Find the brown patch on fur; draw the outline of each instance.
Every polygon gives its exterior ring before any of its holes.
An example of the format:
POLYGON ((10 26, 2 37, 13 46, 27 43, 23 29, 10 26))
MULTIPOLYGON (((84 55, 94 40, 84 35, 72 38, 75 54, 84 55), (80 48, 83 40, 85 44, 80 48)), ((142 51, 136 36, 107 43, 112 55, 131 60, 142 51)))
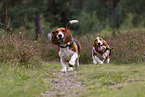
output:
MULTIPOLYGON (((67 44, 67 43, 72 41, 72 36, 70 32, 67 28, 58 28, 54 31, 51 31, 52 39, 52 44, 59 45, 60 45, 60 44, 57 40, 57 34, 58 36, 57 30, 59 32, 60 31, 64 34, 63 43, 60 43, 63 44, 67 44)), ((77 53, 78 55, 78 48, 75 42, 73 40, 73 44, 69 46, 69 49, 77 53)), ((81 51, 81 46, 79 41, 78 44, 80 48, 81 51)), ((59 49, 58 47, 58 51, 59 53, 59 49)))
POLYGON ((65 29, 63 42, 64 44, 69 42, 72 41, 72 36, 70 32, 66 27, 65 29))
POLYGON ((73 40, 73 44, 69 46, 69 50, 71 50, 75 52, 79 55, 78 52, 78 48, 75 42, 73 40))
MULTIPOLYGON (((103 52, 98 51, 98 39, 96 37, 93 44, 94 49, 95 47, 96 52, 97 52, 101 55, 103 55, 103 52), (95 40, 96 40, 96 41, 95 42, 95 40)), ((115 48, 110 48, 106 41, 104 40, 100 37, 98 38, 102 40, 100 40, 103 44, 103 46, 107 46, 106 47, 109 52, 110 55, 110 50, 113 50, 115 48)), ((97 55, 94 51, 93 49, 93 56, 97 55)), ((109 57, 108 55, 107 60, 109 57)))
MULTIPOLYGON (((97 39, 96 37, 94 41, 93 46, 97 52, 101 55, 103 55, 103 52, 98 51, 98 43, 99 42, 95 41, 97 39)), ((94 51, 93 49, 93 54, 94 56, 97 55, 94 51)))
POLYGON ((57 40, 57 35, 56 31, 51 31, 52 38, 51 42, 53 43, 51 44, 59 45, 60 44, 57 40))

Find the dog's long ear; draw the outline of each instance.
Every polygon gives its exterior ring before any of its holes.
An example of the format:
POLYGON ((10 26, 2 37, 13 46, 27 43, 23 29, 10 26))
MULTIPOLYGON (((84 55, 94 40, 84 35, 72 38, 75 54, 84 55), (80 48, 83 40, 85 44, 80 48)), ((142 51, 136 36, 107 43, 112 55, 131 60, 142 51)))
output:
POLYGON ((103 40, 103 44, 108 48, 109 48, 109 46, 105 40, 103 40))
POLYGON ((64 36, 63 43, 67 43, 72 41, 72 36, 70 32, 66 27, 65 29, 64 36))
POLYGON ((113 50, 114 48, 115 47, 110 48, 106 41, 104 39, 103 43, 107 48, 107 50, 113 50))
POLYGON ((94 46, 97 50, 98 49, 98 45, 97 40, 96 38, 93 43, 93 48, 94 46))
POLYGON ((110 48, 106 41, 104 39, 103 43, 107 48, 107 50, 113 50, 114 48, 115 47, 110 48))
POLYGON ((57 31, 51 31, 52 41, 51 39, 52 44, 58 45, 60 43, 57 41, 56 32, 57 31))

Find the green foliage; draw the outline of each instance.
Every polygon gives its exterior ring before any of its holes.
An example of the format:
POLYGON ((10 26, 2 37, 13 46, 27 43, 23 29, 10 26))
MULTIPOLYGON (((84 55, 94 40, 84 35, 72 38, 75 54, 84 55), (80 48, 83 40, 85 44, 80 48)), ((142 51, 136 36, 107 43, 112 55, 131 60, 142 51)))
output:
MULTIPOLYGON (((22 1, 17 0, 9 1, 10 0, 6 1, 3 0, 0 5, 0 23, 0 28, 3 28, 8 29, 12 27, 14 28, 18 28, 23 26, 24 28, 29 29, 32 27, 29 23, 33 23, 37 12, 42 16, 41 19, 44 18, 46 23, 47 21, 51 27, 51 28, 60 27, 65 27, 69 20, 73 19, 77 19, 81 21, 81 25, 73 27, 73 30, 78 32, 78 34, 80 34, 89 30, 99 32, 107 28, 108 29, 118 29, 128 27, 128 19, 131 21, 129 21, 133 26, 134 27, 144 27, 145 23, 144 22, 145 17, 143 4, 144 5, 145 5, 145 1, 143 0, 139 2, 135 0, 109 0, 111 1, 105 0, 88 0, 80 0, 76 1, 70 0, 72 1, 64 0, 37 0, 33 1, 29 0, 20 0, 22 1)), ((33 29, 35 28, 33 25, 33 29)))
POLYGON ((99 20, 98 20, 96 15, 97 15, 95 11, 94 11, 91 17, 91 14, 83 12, 82 13, 80 19, 80 23, 82 32, 86 33, 95 32, 99 30, 99 20))
POLYGON ((2 27, 6 29, 10 28, 8 27, 18 28, 23 26, 24 27, 28 29, 30 28, 30 25, 28 25, 29 22, 33 22, 35 17, 36 12, 40 12, 40 13, 44 11, 45 7, 44 2, 43 2, 39 0, 32 1, 30 0, 20 0, 22 1, 16 0, 12 0, 14 1, 9 0, 7 1, 2 1, 2 7, 1 5, 2 10, 0 10, 0 14, 1 12, 0 17, 1 21, 0 22, 4 24, 0 27, 2 27), (10 22, 7 21, 10 20, 10 22))
POLYGON ((51 25, 49 26, 54 27, 58 26, 61 27, 66 27, 66 25, 68 22, 68 21, 72 19, 74 14, 74 11, 71 5, 69 5, 69 2, 62 0, 55 0, 57 1, 50 0, 52 1, 48 1, 48 5, 46 10, 45 11, 44 16, 45 20, 51 23, 51 25))

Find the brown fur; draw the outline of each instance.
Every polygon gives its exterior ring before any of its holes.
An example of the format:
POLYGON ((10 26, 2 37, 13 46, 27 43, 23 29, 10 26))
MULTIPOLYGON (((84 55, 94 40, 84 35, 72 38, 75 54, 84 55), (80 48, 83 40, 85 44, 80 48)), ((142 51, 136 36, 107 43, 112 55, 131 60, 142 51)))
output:
MULTIPOLYGON (((99 51, 98 50, 98 41, 95 41, 96 40, 98 39, 96 37, 94 41, 93 43, 93 47, 95 48, 96 52, 97 52, 101 55, 103 55, 103 52, 99 51)), ((102 40, 100 40, 103 44, 103 46, 107 46, 106 47, 109 52, 110 55, 110 50, 114 49, 115 48, 110 48, 106 41, 104 40, 100 37, 98 38, 102 40)), ((94 51, 93 49, 93 56, 97 55, 94 51)), ((108 55, 106 59, 110 58, 109 57, 108 55)))
POLYGON ((64 43, 63 41, 64 44, 70 42, 72 40, 72 36, 69 30, 66 28, 64 34, 64 43))
MULTIPOLYGON (((58 45, 62 44, 61 45, 65 44, 63 45, 67 44, 67 43, 72 41, 72 36, 70 32, 67 28, 58 28, 54 31, 51 31, 52 39, 52 44, 58 45), (63 33, 64 34, 63 43, 59 43, 57 40, 57 37, 56 37, 58 33, 56 32, 58 31, 62 31, 63 33), (65 32, 63 32, 63 31, 64 31, 65 32)), ((69 45, 69 49, 70 49, 78 54, 78 48, 75 42, 73 40, 73 43, 70 47, 69 45)), ((81 46, 79 42, 78 41, 80 48, 81 50, 81 46)), ((59 48, 58 51, 59 53, 59 48)))
POLYGON ((56 31, 51 31, 52 38, 51 42, 53 43, 51 44, 59 45, 60 44, 57 40, 57 36, 56 38, 57 34, 56 31))

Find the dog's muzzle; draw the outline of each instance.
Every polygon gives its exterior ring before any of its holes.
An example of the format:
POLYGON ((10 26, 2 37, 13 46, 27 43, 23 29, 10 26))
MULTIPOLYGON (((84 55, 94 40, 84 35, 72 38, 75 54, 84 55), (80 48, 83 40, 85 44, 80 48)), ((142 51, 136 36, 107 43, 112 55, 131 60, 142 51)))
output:
POLYGON ((58 37, 58 42, 63 42, 63 39, 62 34, 58 34, 58 35, 57 39, 58 37))
POLYGON ((102 44, 100 43, 98 43, 98 51, 101 51, 102 49, 102 44))

